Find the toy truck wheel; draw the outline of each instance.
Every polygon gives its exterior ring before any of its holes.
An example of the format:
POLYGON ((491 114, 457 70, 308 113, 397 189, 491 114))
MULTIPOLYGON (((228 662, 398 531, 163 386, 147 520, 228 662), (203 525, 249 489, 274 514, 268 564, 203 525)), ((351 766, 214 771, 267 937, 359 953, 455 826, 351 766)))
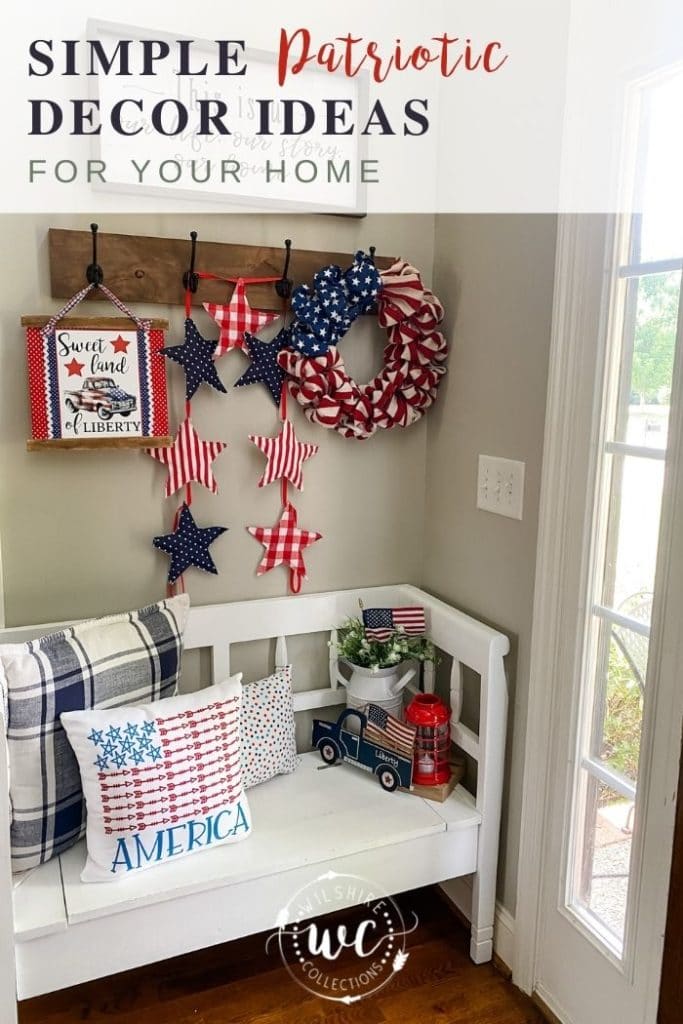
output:
POLYGON ((392 767, 383 766, 378 769, 376 774, 377 774, 380 784, 384 790, 391 792, 397 789, 400 783, 400 779, 396 771, 392 767))
POLYGON ((129 417, 131 413, 130 409, 129 411, 124 411, 120 414, 124 417, 129 417))
POLYGON ((110 410, 104 406, 100 405, 97 410, 97 414, 100 419, 104 421, 111 419, 112 414, 110 410))
POLYGON ((338 747, 331 739, 322 739, 318 745, 318 749, 324 762, 330 765, 334 764, 340 756, 338 747))

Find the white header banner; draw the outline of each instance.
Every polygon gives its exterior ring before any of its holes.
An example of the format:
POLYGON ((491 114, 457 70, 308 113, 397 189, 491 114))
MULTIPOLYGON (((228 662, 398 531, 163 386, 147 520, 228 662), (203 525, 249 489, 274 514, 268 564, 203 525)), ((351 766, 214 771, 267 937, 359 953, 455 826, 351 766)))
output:
MULTIPOLYGON (((58 5, 42 0, 14 8, 0 42, 4 88, 3 204, 6 212, 206 211, 235 212, 600 212, 638 207, 644 191, 635 187, 639 172, 623 159, 646 118, 648 89, 679 77, 683 66, 683 4, 678 0, 622 0, 615 5, 586 0, 425 0, 421 3, 348 0, 342 7, 302 1, 290 6, 263 0, 239 6, 206 0, 198 4, 120 0, 114 8, 96 0, 58 5)), ((668 100, 671 136, 681 136, 683 90, 672 90, 668 100)))

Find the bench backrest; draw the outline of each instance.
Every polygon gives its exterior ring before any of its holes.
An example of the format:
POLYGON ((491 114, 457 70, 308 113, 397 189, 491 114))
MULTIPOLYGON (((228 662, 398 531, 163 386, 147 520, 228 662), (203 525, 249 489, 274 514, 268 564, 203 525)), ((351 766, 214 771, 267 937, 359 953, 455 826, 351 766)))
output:
MULTIPOLYGON (((392 607, 415 604, 425 606, 428 629, 436 646, 451 657, 450 702, 453 710, 452 733, 454 741, 478 762, 477 805, 483 812, 486 802, 487 779, 501 776, 507 714, 507 690, 503 660, 509 649, 507 637, 411 585, 393 585, 353 590, 225 603, 191 608, 185 638, 185 649, 210 649, 213 682, 230 675, 231 645, 248 641, 277 639, 276 660, 279 665, 287 662, 286 637, 327 632, 333 636, 335 627, 351 616, 359 614, 359 598, 365 607, 392 607), (460 722, 463 666, 470 667, 481 679, 479 735, 460 722)), ((295 712, 345 703, 337 688, 336 655, 331 645, 329 678, 323 686, 294 694, 295 712)), ((0 643, 24 641, 62 627, 64 623, 0 629, 0 643)), ((431 689, 431 679, 428 673, 425 686, 431 689)), ((4 753, 0 749, 0 767, 4 762, 4 753)))

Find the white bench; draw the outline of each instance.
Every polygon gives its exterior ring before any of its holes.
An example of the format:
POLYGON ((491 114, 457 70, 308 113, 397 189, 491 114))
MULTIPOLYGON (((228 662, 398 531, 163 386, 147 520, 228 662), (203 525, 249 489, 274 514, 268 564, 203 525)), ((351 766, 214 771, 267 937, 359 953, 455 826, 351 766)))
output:
MULTIPOLYGON (((443 805, 405 793, 386 794, 371 775, 346 766, 321 772, 318 753, 304 753, 297 771, 249 790, 255 831, 245 843, 210 850, 112 884, 82 884, 79 878, 86 851, 83 842, 37 870, 11 878, 8 841, 9 802, 0 798, 0 1022, 10 1024, 17 1019, 15 997, 20 1000, 272 928, 281 907, 299 887, 329 868, 379 880, 390 893, 473 874, 471 957, 477 964, 491 959, 507 708, 507 692, 503 659, 509 648, 508 638, 412 586, 394 586, 192 608, 186 633, 186 649, 210 648, 214 682, 230 674, 230 646, 239 642, 277 638, 277 663, 286 661, 286 637, 330 631, 350 615, 357 614, 359 596, 367 607, 424 604, 430 632, 437 646, 453 658, 450 685, 454 741, 478 762, 476 800, 460 785, 443 805), (473 669, 481 678, 479 736, 459 722, 462 694, 462 665, 473 669)), ((321 688, 295 693, 296 712, 344 704, 344 692, 336 689, 336 664, 330 664, 330 677, 321 688)), ((0 642, 17 642, 51 630, 53 625, 0 630, 0 642)), ((0 793, 7 793, 5 734, 0 727, 0 793)))

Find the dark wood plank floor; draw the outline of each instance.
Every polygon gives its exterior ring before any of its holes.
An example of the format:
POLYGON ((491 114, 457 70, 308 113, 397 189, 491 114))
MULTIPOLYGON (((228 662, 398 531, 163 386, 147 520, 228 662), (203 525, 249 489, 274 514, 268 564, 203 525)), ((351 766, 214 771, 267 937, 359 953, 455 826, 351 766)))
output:
POLYGON ((491 965, 474 966, 468 956, 469 935, 435 891, 427 888, 398 898, 405 912, 416 911, 421 924, 407 942, 410 955, 405 968, 379 993, 349 1008, 311 997, 291 980, 278 958, 277 949, 265 953, 265 935, 259 935, 21 1003, 19 1024, 69 1024, 80 1021, 114 1024, 346 1024, 518 1024, 543 1024, 538 1010, 491 965))

